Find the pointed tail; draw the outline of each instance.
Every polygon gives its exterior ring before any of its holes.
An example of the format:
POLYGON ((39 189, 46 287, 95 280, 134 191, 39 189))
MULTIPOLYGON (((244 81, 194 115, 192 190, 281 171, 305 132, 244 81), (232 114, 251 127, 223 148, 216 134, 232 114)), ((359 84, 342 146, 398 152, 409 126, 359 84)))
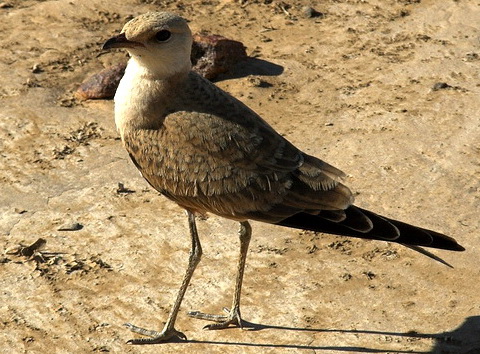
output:
POLYGON ((367 239, 372 239, 389 241, 412 246, 421 246, 456 251, 464 251, 465 249, 453 238, 431 230, 418 227, 396 220, 384 217, 367 210, 351 206, 345 210, 345 217, 337 221, 328 216, 328 210, 326 213, 327 217, 322 216, 323 211, 318 215, 314 215, 306 213, 298 213, 279 222, 276 224, 288 227, 309 230, 338 235, 349 236, 367 239))

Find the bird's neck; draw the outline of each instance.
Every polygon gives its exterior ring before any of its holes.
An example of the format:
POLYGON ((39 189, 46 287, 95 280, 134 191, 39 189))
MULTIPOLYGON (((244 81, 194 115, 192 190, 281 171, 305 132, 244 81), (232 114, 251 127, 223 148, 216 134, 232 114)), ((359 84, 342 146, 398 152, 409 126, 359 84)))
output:
POLYGON ((132 56, 129 61, 128 65, 131 71, 135 73, 136 76, 140 76, 144 79, 157 80, 167 80, 172 77, 180 75, 183 73, 187 74, 191 69, 192 65, 190 59, 185 60, 169 57, 165 58, 153 57, 154 58, 146 57, 132 56))
POLYGON ((143 129, 158 129, 162 124, 172 102, 178 95, 178 90, 177 86, 188 76, 188 70, 171 73, 163 78, 155 75, 140 62, 131 58, 129 62, 115 94, 115 122, 122 138, 128 130, 143 129))

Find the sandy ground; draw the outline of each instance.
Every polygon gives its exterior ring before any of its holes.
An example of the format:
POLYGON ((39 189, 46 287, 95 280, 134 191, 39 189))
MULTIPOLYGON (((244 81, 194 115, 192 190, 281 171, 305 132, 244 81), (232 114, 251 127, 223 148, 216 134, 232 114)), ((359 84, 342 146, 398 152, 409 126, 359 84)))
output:
POLYGON ((479 211, 480 207, 480 43, 479 39, 480 7, 478 1, 428 0, 243 1, 65 0, 52 1, 12 0, 0 4, 0 210, 0 351, 6 353, 74 353, 243 352, 480 353, 479 211), (202 331, 203 322, 186 317, 187 310, 218 312, 230 305, 238 246, 235 223, 212 216, 198 225, 205 253, 185 297, 176 326, 189 338, 187 342, 137 347, 124 344, 134 336, 121 325, 126 322, 161 330, 185 270, 189 245, 186 217, 181 209, 149 188, 125 154, 114 127, 112 101, 77 102, 72 96, 82 79, 113 63, 127 60, 124 52, 103 53, 100 44, 119 31, 129 16, 166 8, 189 18, 193 29, 216 33, 244 42, 251 58, 217 84, 244 101, 300 148, 331 163, 348 173, 347 183, 356 193, 358 206, 454 236, 468 251, 461 253, 433 251, 455 267, 448 267, 399 245, 330 236, 253 223, 254 235, 248 256, 243 295, 243 318, 254 323, 257 330, 202 331), (31 258, 2 253, 8 248, 33 242, 41 237, 47 241, 43 254, 31 258), (311 4, 326 16, 314 18, 303 17, 302 6, 311 4), (132 192, 118 191, 119 182, 132 192))

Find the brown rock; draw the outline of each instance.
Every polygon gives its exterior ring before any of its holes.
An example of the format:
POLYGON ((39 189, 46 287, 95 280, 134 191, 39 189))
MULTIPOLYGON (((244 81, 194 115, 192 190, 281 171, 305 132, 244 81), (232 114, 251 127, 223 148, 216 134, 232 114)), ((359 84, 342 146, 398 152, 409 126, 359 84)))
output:
POLYGON ((193 70, 206 78, 211 80, 220 74, 228 71, 238 62, 246 59, 247 57, 245 46, 240 42, 228 39, 219 35, 209 35, 200 33, 193 35, 192 53, 191 58, 193 66, 193 70))
POLYGON ((84 81, 77 90, 75 94, 76 97, 81 100, 96 99, 109 99, 114 97, 116 90, 125 70, 126 64, 122 63, 108 67, 98 73, 91 76, 84 81))

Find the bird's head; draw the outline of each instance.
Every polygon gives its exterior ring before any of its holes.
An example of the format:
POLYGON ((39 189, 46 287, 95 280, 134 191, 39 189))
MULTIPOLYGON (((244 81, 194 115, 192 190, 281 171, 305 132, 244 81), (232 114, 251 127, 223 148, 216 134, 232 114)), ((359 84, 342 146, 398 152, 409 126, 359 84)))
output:
POLYGON ((150 75, 159 79, 167 78, 176 74, 189 71, 191 67, 191 62, 190 58, 192 43, 192 35, 186 20, 179 16, 168 12, 150 12, 139 16, 126 23, 120 34, 111 38, 104 43, 102 49, 121 48, 125 48, 133 59, 150 75))

